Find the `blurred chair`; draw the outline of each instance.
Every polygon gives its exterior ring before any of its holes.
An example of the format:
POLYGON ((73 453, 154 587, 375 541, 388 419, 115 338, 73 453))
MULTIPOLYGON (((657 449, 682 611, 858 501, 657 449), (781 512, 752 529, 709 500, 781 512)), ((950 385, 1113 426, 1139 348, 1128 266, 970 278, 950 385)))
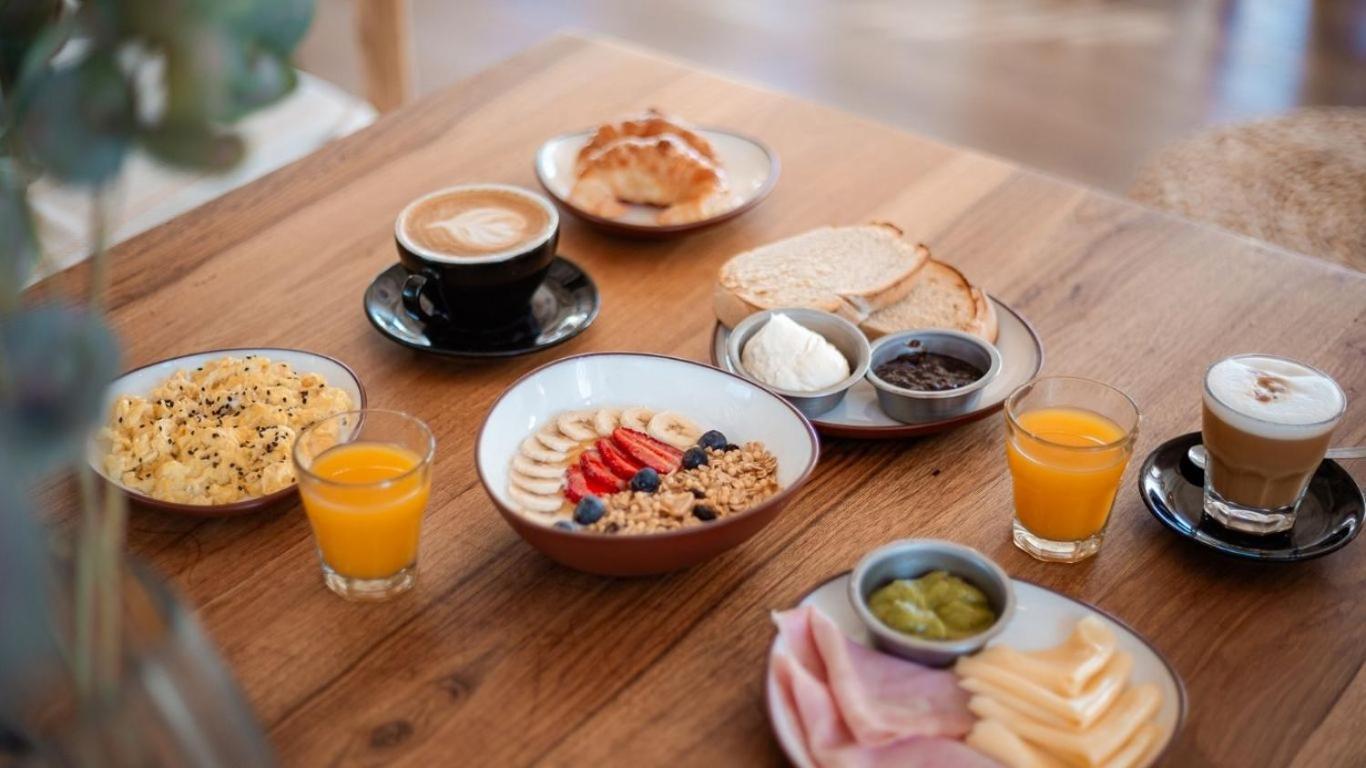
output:
MULTIPOLYGON (((325 81, 300 71, 297 89, 279 103, 246 117, 237 127, 247 144, 246 158, 239 166, 222 175, 166 167, 140 151, 131 155, 111 190, 109 246, 121 242, 307 155, 331 141, 350 134, 372 123, 379 113, 394 110, 409 98, 412 88, 411 49, 407 0, 359 0, 356 17, 356 33, 368 102, 325 81)), ((90 253, 91 208, 88 191, 82 187, 57 184, 45 177, 33 184, 30 197, 37 219, 45 256, 34 277, 34 281, 86 259, 90 253)))
POLYGON ((1366 272, 1366 108, 1309 108, 1271 119, 1219 127, 1196 135, 1159 151, 1145 163, 1129 193, 1135 200, 1366 272))

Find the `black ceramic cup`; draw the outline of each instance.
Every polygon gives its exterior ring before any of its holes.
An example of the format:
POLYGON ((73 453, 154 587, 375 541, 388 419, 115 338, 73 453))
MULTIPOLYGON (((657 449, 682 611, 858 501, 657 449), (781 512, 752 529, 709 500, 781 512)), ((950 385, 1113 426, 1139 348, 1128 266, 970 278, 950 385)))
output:
MULTIPOLYGON (((405 310, 421 321, 454 329, 479 330, 498 328, 523 320, 530 310, 530 301, 544 279, 555 256, 560 228, 557 208, 543 196, 516 186, 496 184, 475 184, 446 188, 417 198, 402 210, 395 223, 395 239, 401 264, 408 273, 401 292, 405 310), (427 202, 454 198, 483 196, 496 210, 499 199, 513 198, 511 208, 527 204, 544 213, 544 223, 502 250, 495 249, 475 254, 424 244, 413 232, 416 211, 419 217, 427 202)), ((542 221, 538 212, 536 222, 542 221)))

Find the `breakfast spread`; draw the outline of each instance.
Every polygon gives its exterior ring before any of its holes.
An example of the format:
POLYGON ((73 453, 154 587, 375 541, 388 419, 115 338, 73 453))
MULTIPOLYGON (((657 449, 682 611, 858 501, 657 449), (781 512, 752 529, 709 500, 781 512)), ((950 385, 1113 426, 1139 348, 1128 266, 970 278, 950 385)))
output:
POLYGON ((837 348, 823 337, 782 314, 775 314, 748 340, 743 349, 741 360, 746 370, 759 381, 782 390, 798 392, 809 392, 824 389, 842 381, 850 376, 849 362, 837 348))
POLYGON ((805 307, 833 313, 853 322, 872 338, 902 330, 936 328, 960 330, 994 343, 999 326, 992 303, 956 269, 932 257, 927 246, 908 243, 898 228, 885 222, 860 226, 823 227, 735 255, 721 267, 714 295, 715 312, 721 323, 732 328, 749 315, 763 310, 787 307, 805 307))
POLYGON ((965 579, 942 570, 936 570, 914 579, 896 579, 873 592, 868 599, 869 608, 876 617, 889 627, 900 632, 931 640, 952 640, 972 636, 989 628, 997 619, 985 593, 965 579))
POLYGON ((1024 653, 1001 643, 959 661, 955 669, 964 688, 973 693, 968 708, 980 719, 966 738, 969 745, 1012 768, 1052 764, 1125 768, 1148 764, 1158 745, 1160 731, 1152 721, 1161 703, 1161 693, 1155 684, 1132 685, 1130 679, 1134 663, 1132 655, 1118 649, 1114 633, 1099 619, 1091 615, 1079 620, 1070 637, 1058 647, 1024 653))
POLYGON ((968 362, 955 357, 927 351, 919 340, 913 338, 906 346, 907 351, 888 361, 876 366, 874 373, 885 382, 907 389, 919 391, 946 391, 968 385, 982 378, 986 372, 968 362))
POLYGON ((602 217, 615 218, 625 214, 627 203, 660 207, 657 222, 662 225, 684 224, 711 218, 732 209, 737 203, 728 185, 725 171, 715 150, 705 137, 682 121, 652 109, 645 113, 601 125, 578 153, 574 169, 575 181, 568 199, 580 209, 602 217))
POLYGON ((226 504, 273 493, 295 484, 295 471, 289 455, 299 431, 317 421, 355 407, 349 395, 314 373, 297 373, 287 364, 251 354, 244 358, 226 357, 208 362, 192 371, 179 370, 144 396, 127 395, 117 398, 102 434, 111 447, 103 460, 106 474, 121 485, 158 500, 195 505, 226 504))
POLYGON ((626 407, 563 412, 521 443, 508 472, 508 494, 520 511, 562 528, 613 534, 651 533, 707 523, 747 510, 778 492, 777 459, 759 443, 733 444, 718 430, 704 430, 689 418, 672 411, 655 411, 642 407, 626 407))

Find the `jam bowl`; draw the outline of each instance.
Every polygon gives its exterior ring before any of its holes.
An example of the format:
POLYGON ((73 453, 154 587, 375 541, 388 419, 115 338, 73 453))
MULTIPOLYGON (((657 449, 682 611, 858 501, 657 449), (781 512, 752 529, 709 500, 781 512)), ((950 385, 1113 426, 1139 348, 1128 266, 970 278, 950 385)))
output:
POLYGON ((920 329, 885 335, 872 344, 866 378, 875 389, 880 407, 890 418, 909 424, 939 421, 961 415, 974 409, 987 385, 999 374, 1002 366, 1000 354, 993 345, 976 336, 957 331, 944 329, 920 329), (975 378, 947 388, 913 388, 889 381, 878 371, 904 357, 908 356, 923 362, 934 362, 936 358, 946 358, 958 368, 980 372, 975 378))

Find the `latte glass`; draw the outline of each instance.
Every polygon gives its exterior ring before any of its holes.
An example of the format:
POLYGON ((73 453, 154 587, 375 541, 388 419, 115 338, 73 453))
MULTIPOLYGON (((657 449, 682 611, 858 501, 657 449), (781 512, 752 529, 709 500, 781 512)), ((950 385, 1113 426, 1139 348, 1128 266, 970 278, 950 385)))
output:
POLYGON ((342 413, 320 421, 300 434, 293 453, 301 498, 316 540, 325 583, 333 592, 352 600, 382 600, 405 591, 413 586, 421 524, 428 504, 435 439, 425 423, 402 412, 371 409, 342 413))
POLYGON ((1297 511, 1312 478, 1324 458, 1333 433, 1346 408, 1346 395, 1330 376, 1310 366, 1288 358, 1269 355, 1237 355, 1215 363, 1206 371, 1202 407, 1202 440, 1207 454, 1203 505, 1206 515, 1227 528, 1256 535, 1277 533, 1294 527, 1297 511))
POLYGON ((1048 377, 1024 385, 1011 394, 1004 405, 1007 428, 1006 454, 1012 481, 1015 514, 1012 523, 1012 539, 1018 547, 1039 560, 1076 563, 1097 553, 1125 470, 1137 438, 1141 413, 1126 394, 1100 382, 1070 377, 1048 377))

